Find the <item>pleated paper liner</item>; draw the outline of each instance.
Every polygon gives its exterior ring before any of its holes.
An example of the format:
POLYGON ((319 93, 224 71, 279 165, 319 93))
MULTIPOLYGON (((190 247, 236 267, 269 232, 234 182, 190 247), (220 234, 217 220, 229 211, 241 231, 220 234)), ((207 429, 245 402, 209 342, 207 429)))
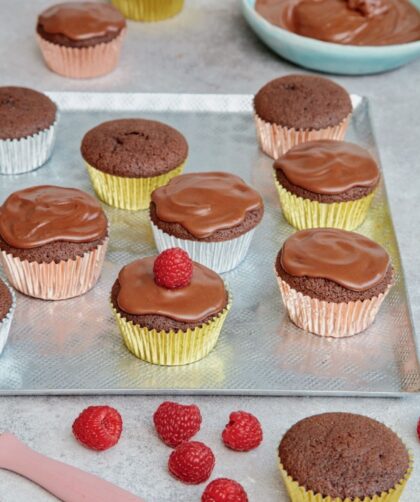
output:
POLYGON ((333 498, 329 496, 324 496, 311 490, 306 490, 305 487, 301 486, 290 476, 288 474, 280 462, 279 463, 280 472, 286 487, 291 502, 398 502, 405 487, 412 473, 413 467, 413 459, 411 455, 409 467, 403 479, 392 488, 386 492, 370 497, 367 496, 362 499, 358 497, 354 498, 347 498, 343 499, 338 497, 333 498))
POLYGON ((372 324, 383 301, 391 288, 391 284, 385 292, 375 297, 361 301, 342 303, 336 303, 323 301, 306 296, 292 288, 283 280, 277 276, 279 286, 283 301, 287 309, 289 316, 293 323, 304 330, 321 336, 338 338, 351 336, 360 333, 366 329, 372 324))
POLYGON ((9 310, 4 318, 0 322, 0 356, 4 349, 7 342, 10 330, 11 325, 16 307, 16 296, 13 290, 9 287, 10 292, 12 296, 12 304, 9 310))
POLYGON ((182 173, 185 163, 185 161, 182 165, 164 174, 158 176, 146 178, 132 178, 115 176, 103 172, 85 163, 94 189, 98 197, 107 204, 114 207, 127 210, 140 210, 148 208, 150 204, 151 194, 155 189, 166 184, 174 177, 182 173))
POLYGON ((291 193, 282 186, 275 177, 276 187, 279 195, 281 208, 285 218, 289 224, 299 230, 324 227, 329 228, 337 228, 351 231, 361 225, 365 219, 372 201, 375 195, 375 191, 368 195, 359 199, 350 201, 327 203, 323 203, 304 198, 291 193))
POLYGON ((351 118, 351 114, 347 117, 338 125, 319 130, 311 129, 293 129, 269 123, 260 118, 256 113, 254 115, 257 133, 257 138, 262 151, 274 159, 277 159, 284 154, 294 146, 310 141, 326 139, 337 140, 343 140, 351 118))
POLYGON ((62 300, 82 295, 93 287, 99 279, 101 273, 109 239, 107 237, 103 244, 81 256, 64 261, 47 263, 28 262, 3 251, 0 252, 0 260, 9 282, 16 289, 27 296, 47 300, 62 300))
POLYGON ((140 326, 128 321, 112 306, 117 323, 125 344, 129 351, 139 359, 156 365, 169 366, 185 365, 202 359, 212 351, 217 342, 226 317, 231 307, 231 301, 229 297, 229 303, 223 311, 211 320, 201 326, 185 331, 159 331, 140 326))
POLYGON ((68 47, 50 42, 37 35, 38 43, 47 66, 54 72, 66 77, 80 79, 98 77, 109 73, 113 71, 118 63, 125 34, 125 29, 114 39, 105 43, 101 43, 88 47, 68 47))
POLYGON ((174 16, 182 10, 184 4, 184 0, 112 0, 112 2, 122 13, 125 17, 133 20, 150 22, 163 20, 174 16))
POLYGON ((0 140, 0 174, 11 175, 22 174, 34 170, 46 163, 50 157, 55 143, 56 133, 56 129, 57 119, 49 128, 30 136, 24 138, 0 140))
POLYGON ((179 247, 188 252, 191 259, 219 273, 223 273, 231 270, 237 267, 245 258, 250 246, 254 234, 255 228, 236 238, 224 241, 216 242, 204 242, 182 239, 168 234, 160 229, 151 221, 152 229, 156 245, 159 253, 167 249, 175 247, 179 247))

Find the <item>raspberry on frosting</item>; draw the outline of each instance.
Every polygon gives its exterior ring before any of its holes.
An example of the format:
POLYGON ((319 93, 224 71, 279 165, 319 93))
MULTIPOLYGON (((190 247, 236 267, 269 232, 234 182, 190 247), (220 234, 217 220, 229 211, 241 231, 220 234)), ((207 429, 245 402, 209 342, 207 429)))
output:
POLYGON ((155 261, 153 270, 156 284, 167 289, 175 289, 188 286, 191 282, 193 270, 193 263, 187 252, 179 248, 171 248, 164 251, 158 255, 155 261))

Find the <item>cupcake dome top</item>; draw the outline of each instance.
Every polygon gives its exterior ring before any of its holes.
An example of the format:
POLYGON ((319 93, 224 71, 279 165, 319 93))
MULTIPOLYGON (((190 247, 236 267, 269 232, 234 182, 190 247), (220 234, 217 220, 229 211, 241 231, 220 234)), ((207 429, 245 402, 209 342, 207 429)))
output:
POLYGON ((104 237, 107 232, 107 219, 104 212, 96 199, 90 195, 78 189, 44 185, 29 188, 15 192, 9 196, 0 208, 0 237, 10 246, 21 249, 28 249, 37 248, 54 242, 61 241, 75 243, 83 243, 95 241, 104 237))
POLYGON ((305 75, 289 75, 271 81, 261 88, 254 98, 254 108, 257 115, 262 119, 267 122, 294 129, 323 129, 340 124, 353 111, 350 97, 344 88, 330 80, 325 78, 305 75))
POLYGON ((21 87, 5 86, 0 88, 0 140, 15 139, 19 139, 31 136, 41 131, 48 129, 56 120, 57 108, 53 101, 44 94, 32 89, 21 87))
POLYGON ((308 491, 319 493, 325 497, 349 499, 370 497, 389 491, 403 479, 409 468, 409 457, 405 446, 396 434, 382 423, 365 416, 347 413, 325 413, 303 419, 291 427, 286 433, 281 441, 279 448, 280 461, 287 474, 308 491))
POLYGON ((126 21, 120 12, 113 5, 93 2, 66 2, 51 6, 45 10, 39 15, 37 29, 38 33, 44 38, 54 43, 65 44, 69 41, 84 41, 94 39, 100 37, 107 37, 111 39, 118 35, 126 25, 126 21))
POLYGON ((175 129, 160 122, 142 119, 119 119, 102 123, 86 133, 82 141, 81 152, 85 161, 93 167, 106 173, 117 176, 131 178, 142 177, 146 178, 161 175, 182 165, 186 160, 188 153, 188 144, 183 135, 175 129))
POLYGON ((380 175, 378 165, 368 151, 358 145, 342 141, 328 140, 317 140, 297 145, 277 160, 274 164, 275 169, 282 172, 289 182, 312 193, 330 195, 340 194, 356 187, 366 188, 370 193, 378 183, 380 175))
MULTIPOLYGON (((258 192, 248 185, 238 176, 225 172, 206 172, 185 174, 175 177, 166 185, 155 190, 152 194, 152 202, 155 206, 154 210, 158 219, 168 223, 179 224, 194 238, 201 239, 210 237, 218 232, 242 225, 249 212, 253 211, 258 212, 254 227, 263 216, 263 201, 258 192)), ((249 229, 244 226, 244 231, 249 229)))
POLYGON ((4 319, 10 310, 11 307, 13 303, 13 300, 12 295, 9 289, 4 282, 0 279, 0 322, 4 319))

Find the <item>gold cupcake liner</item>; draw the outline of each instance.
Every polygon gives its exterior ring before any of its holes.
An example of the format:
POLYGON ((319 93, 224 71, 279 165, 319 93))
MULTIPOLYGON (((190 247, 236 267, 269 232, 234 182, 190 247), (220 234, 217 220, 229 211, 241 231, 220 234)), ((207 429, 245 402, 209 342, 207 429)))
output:
POLYGON ((9 282, 16 289, 27 296, 47 300, 63 300, 82 295, 92 288, 98 280, 101 273, 109 239, 109 237, 95 249, 73 259, 59 262, 41 263, 27 261, 1 251, 0 260, 9 282))
POLYGON ((413 460, 411 455, 410 460, 409 467, 403 479, 388 491, 372 497, 367 496, 362 499, 358 497, 354 498, 348 498, 343 499, 338 497, 333 498, 329 496, 324 496, 311 490, 307 490, 291 477, 284 468, 279 460, 279 466, 282 478, 285 484, 291 502, 398 502, 412 473, 413 467, 413 460))
POLYGON ((329 139, 336 140, 343 140, 351 118, 351 114, 336 126, 329 127, 324 129, 314 130, 310 129, 306 130, 292 129, 275 124, 268 123, 262 119, 254 112, 258 141, 262 151, 274 159, 277 159, 293 147, 299 144, 315 140, 329 139))
POLYGON ((109 73, 113 71, 118 63, 125 32, 124 28, 119 35, 111 41, 88 47, 68 47, 50 42, 37 35, 38 43, 47 66, 54 72, 66 77, 81 79, 98 77, 109 73))
POLYGON ((184 0, 112 0, 112 2, 121 12, 127 18, 138 21, 147 21, 147 22, 163 20, 174 16, 182 10, 184 4, 184 0))
POLYGON ((164 174, 158 176, 146 178, 132 178, 115 176, 103 172, 86 163, 86 166, 94 189, 97 195, 102 201, 111 206, 127 210, 139 210, 149 208, 151 197, 151 193, 157 188, 166 184, 174 177, 182 173, 185 163, 185 161, 182 165, 164 174))
POLYGON ((375 297, 361 301, 343 303, 335 303, 320 300, 306 296, 292 288, 283 280, 277 276, 279 286, 283 301, 287 309, 289 316, 293 323, 304 330, 320 336, 337 338, 346 337, 358 334, 366 329, 372 324, 383 301, 391 288, 390 284, 386 291, 375 297))
POLYGON ((340 202, 324 203, 303 198, 286 190, 275 177, 276 187, 279 195, 281 208, 285 218, 289 224, 299 230, 324 227, 329 228, 337 228, 352 231, 365 221, 370 206, 375 194, 375 191, 366 196, 356 200, 340 202))
POLYGON ((125 344, 129 351, 139 359, 153 364, 165 366, 174 366, 183 365, 195 362, 207 356, 216 345, 223 325, 231 306, 230 300, 227 307, 213 319, 204 324, 193 329, 165 332, 140 326, 128 321, 112 306, 117 323, 125 344))

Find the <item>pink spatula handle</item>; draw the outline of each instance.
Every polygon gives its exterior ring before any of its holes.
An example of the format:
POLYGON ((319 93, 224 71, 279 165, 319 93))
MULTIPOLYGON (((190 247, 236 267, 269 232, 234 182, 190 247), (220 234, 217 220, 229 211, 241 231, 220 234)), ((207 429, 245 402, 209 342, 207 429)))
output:
POLYGON ((98 477, 66 464, 49 458, 34 451, 28 447, 13 435, 8 433, 0 434, 0 467, 16 473, 34 482, 64 502, 90 502, 94 501, 109 502, 142 502, 140 498, 98 477))

